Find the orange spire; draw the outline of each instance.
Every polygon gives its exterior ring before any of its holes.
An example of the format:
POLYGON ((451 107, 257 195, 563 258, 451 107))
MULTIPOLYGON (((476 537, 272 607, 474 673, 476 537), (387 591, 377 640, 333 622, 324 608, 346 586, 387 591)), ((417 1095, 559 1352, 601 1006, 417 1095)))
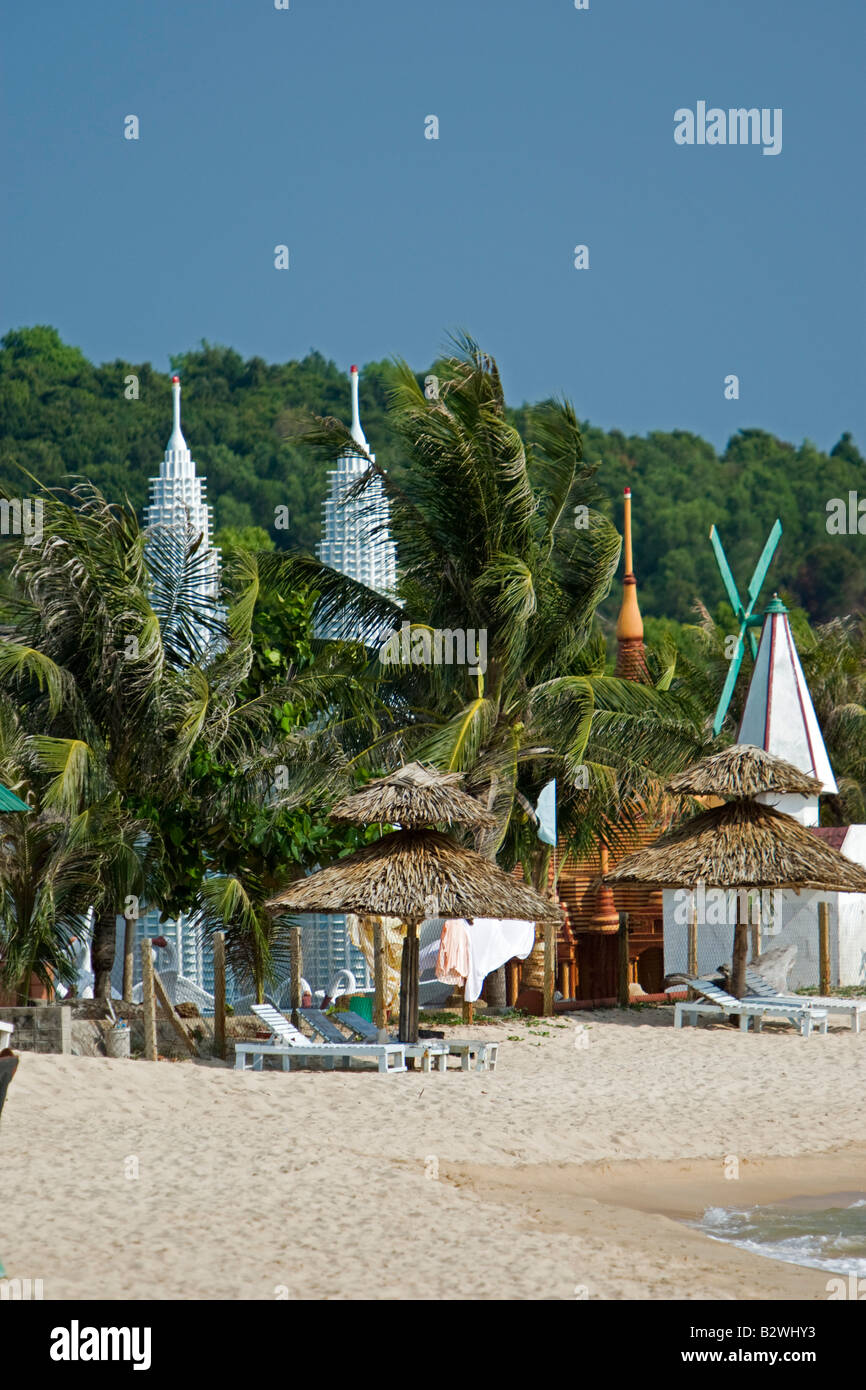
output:
POLYGON ((639 680, 647 678, 643 639, 644 630, 637 597, 637 584, 633 571, 631 517, 631 489, 627 486, 624 490, 624 569, 622 602, 616 626, 617 647, 616 675, 628 679, 639 680))

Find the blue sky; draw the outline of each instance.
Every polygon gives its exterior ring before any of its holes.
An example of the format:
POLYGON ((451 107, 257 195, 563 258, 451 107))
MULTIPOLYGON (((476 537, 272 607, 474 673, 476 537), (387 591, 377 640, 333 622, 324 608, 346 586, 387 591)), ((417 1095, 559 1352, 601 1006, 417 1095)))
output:
POLYGON ((268 0, 81 0, 12 6, 4 19, 5 218, 1 329, 47 321, 95 360, 151 360, 157 367, 204 339, 280 361, 317 348, 342 366, 398 354, 423 369, 455 329, 466 328, 498 357, 513 402, 565 392, 584 419, 626 431, 690 428, 721 444, 740 427, 755 426, 828 447, 848 428, 865 448, 863 243, 866 11, 861 0, 592 0, 586 12, 563 0, 295 0, 282 12, 268 0), (783 108, 783 149, 775 158, 752 146, 682 147, 673 142, 674 111, 702 100, 719 107, 783 108), (290 270, 274 270, 276 244, 290 246, 290 270), (576 244, 589 245, 590 269, 572 268, 576 244), (140 118, 140 140, 123 139, 124 117, 140 118), (740 400, 724 400, 724 378, 740 378, 740 400), (427 115, 439 117, 439 140, 423 138, 427 115))

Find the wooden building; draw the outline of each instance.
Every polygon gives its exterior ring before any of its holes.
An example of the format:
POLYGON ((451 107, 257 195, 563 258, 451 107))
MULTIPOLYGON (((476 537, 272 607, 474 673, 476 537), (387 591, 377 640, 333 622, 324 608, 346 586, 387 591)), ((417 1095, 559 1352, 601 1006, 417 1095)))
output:
MULTIPOLYGON (((603 843, 578 860, 570 856, 564 843, 557 847, 557 893, 567 919, 560 928, 557 949, 557 988, 566 999, 614 1002, 617 991, 618 946, 617 937, 620 911, 629 913, 629 953, 631 982, 650 995, 663 991, 664 973, 663 904, 661 892, 640 884, 625 884, 614 889, 602 883, 602 876, 629 854, 654 841, 668 826, 654 819, 639 822, 623 839, 614 856, 603 843)), ((615 674, 625 679, 648 681, 642 621, 632 560, 631 489, 624 489, 624 569, 622 602, 616 628, 617 652, 615 674)), ((521 1007, 540 1012, 543 980, 541 953, 536 951, 523 966, 516 1001, 521 1007)), ((549 888, 553 891, 553 862, 549 869, 549 888)))

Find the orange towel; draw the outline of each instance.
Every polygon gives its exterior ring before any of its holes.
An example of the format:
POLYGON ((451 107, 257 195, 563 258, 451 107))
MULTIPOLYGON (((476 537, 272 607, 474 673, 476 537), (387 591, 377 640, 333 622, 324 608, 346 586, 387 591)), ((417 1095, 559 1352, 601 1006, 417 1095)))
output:
POLYGON ((443 982, 459 985, 464 985, 470 968, 469 931, 468 923, 463 919, 449 919, 444 922, 435 972, 436 978, 443 982))

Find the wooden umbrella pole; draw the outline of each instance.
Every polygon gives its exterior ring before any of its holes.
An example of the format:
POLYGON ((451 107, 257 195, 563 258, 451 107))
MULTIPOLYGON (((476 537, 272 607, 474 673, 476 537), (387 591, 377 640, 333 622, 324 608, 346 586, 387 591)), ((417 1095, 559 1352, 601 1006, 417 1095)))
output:
POLYGON ((742 999, 746 993, 746 969, 748 946, 748 909, 743 906, 745 894, 737 891, 737 919, 733 947, 732 972, 732 985, 731 992, 737 999, 742 999))
POLYGON ((413 920, 407 926, 407 939, 409 946, 409 1006, 407 1020, 407 1031, 409 1035, 405 1041, 417 1044, 419 1037, 419 938, 417 921, 413 920))
MULTIPOLYGON (((689 915, 687 953, 687 974, 694 979, 698 974, 697 910, 695 890, 692 890, 692 898, 689 915)), ((691 1001, 697 997, 693 987, 688 987, 687 998, 691 1001)))
POLYGON ((830 948, 829 923, 829 904, 825 901, 818 904, 819 926, 819 987, 821 995, 829 995, 831 988, 830 948))
POLYGON ((410 1010, 411 948, 411 924, 407 922, 405 935, 402 944, 399 1007, 398 1040, 407 1043, 413 1040, 409 1037, 410 1027, 410 1010))

